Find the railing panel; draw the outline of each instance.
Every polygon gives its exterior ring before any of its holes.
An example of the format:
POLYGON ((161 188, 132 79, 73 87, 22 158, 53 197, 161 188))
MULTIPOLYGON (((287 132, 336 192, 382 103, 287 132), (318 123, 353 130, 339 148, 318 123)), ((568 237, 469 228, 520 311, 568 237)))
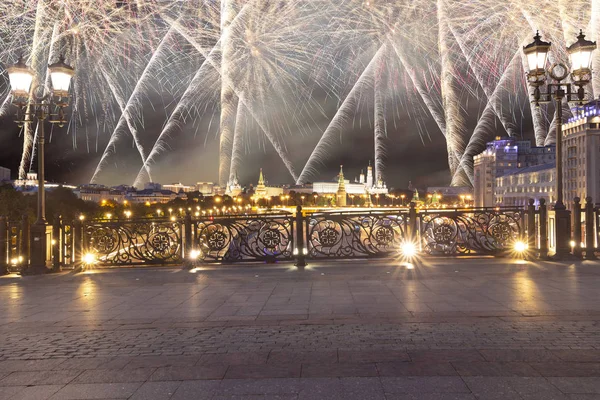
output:
POLYGON ((420 222, 420 234, 424 253, 441 255, 480 254, 493 254, 510 248, 516 240, 524 239, 524 218, 527 211, 520 209, 472 209, 474 210, 448 211, 423 211, 419 212, 420 222))
POLYGON ((177 221, 157 220, 133 220, 116 222, 104 221, 93 221, 84 225, 84 247, 87 251, 95 253, 97 259, 100 264, 109 265, 144 264, 164 264, 181 262, 182 242, 181 224, 177 221))
POLYGON ((401 244, 408 236, 407 229, 408 211, 374 212, 349 212, 314 214, 306 217, 306 244, 309 258, 338 258, 383 257, 396 254, 401 244))
POLYGON ((194 248, 200 252, 199 258, 205 262, 221 262, 262 261, 291 260, 293 256, 294 232, 293 228, 294 218, 292 214, 266 214, 262 215, 250 215, 226 216, 194 220, 194 248))

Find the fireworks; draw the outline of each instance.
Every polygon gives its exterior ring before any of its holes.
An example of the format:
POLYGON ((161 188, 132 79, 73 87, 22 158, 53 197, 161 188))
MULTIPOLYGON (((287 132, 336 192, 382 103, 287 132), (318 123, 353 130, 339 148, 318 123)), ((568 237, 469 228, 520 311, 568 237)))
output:
MULTIPOLYGON (((63 54, 76 69, 69 129, 74 148, 84 144, 87 151, 102 154, 91 180, 102 181, 102 172, 129 137, 140 156, 136 186, 150 179, 174 135, 189 135, 183 126, 193 126, 196 134, 188 140, 220 141, 219 184, 226 185, 244 166, 244 156, 254 146, 273 146, 293 179, 301 184, 315 178, 347 128, 366 119, 373 133, 376 174, 385 177, 387 140, 402 141, 407 132, 397 130, 399 115, 409 115, 425 143, 435 134, 446 137, 449 167, 454 185, 469 185, 472 179, 472 158, 495 134, 498 121, 509 136, 533 132, 537 145, 552 143, 552 109, 530 107, 521 51, 537 28, 553 45, 553 62, 567 61, 565 48, 582 28, 595 40, 600 28, 600 0, 548 1, 434 0, 195 0, 183 1, 149 0, 123 1, 85 0, 17 0, 0 4, 0 60, 10 63, 23 53, 43 84, 47 79, 45 66, 63 54), (170 104, 160 133, 151 138, 144 128, 143 104, 152 93, 170 104), (302 165, 293 165, 286 143, 293 134, 318 139, 302 165), (437 131, 428 131, 423 127, 428 119, 435 120, 437 131), (334 115, 325 111, 332 99, 339 104, 334 115), (330 121, 325 130, 315 122, 316 116, 330 121)), ((31 161, 35 131, 27 124, 23 133, 24 145, 19 175, 25 174, 31 161)), ((0 117, 10 112, 10 96, 5 71, 0 68, 0 117)), ((596 74, 588 91, 600 94, 600 75, 596 74)))

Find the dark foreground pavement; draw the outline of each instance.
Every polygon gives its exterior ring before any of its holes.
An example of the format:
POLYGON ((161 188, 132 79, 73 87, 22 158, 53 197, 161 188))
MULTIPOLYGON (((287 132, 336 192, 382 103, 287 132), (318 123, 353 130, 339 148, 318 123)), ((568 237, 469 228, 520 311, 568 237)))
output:
POLYGON ((9 399, 417 399, 600 399, 600 263, 517 263, 507 260, 479 259, 432 260, 413 269, 390 262, 365 261, 312 266, 301 272, 288 265, 216 267, 209 270, 153 269, 98 270, 92 273, 0 278, 0 399, 9 399))

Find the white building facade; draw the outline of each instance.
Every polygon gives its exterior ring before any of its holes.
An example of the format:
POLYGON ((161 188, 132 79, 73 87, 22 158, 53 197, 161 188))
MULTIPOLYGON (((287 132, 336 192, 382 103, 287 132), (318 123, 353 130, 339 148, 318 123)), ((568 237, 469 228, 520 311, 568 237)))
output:
POLYGON ((492 207, 498 204, 496 197, 496 190, 497 178, 506 176, 517 171, 521 168, 533 167, 548 164, 555 162, 555 146, 538 147, 532 146, 530 141, 519 141, 512 138, 497 138, 494 141, 487 143, 486 150, 474 157, 474 186, 473 190, 474 202, 474 207, 492 207))

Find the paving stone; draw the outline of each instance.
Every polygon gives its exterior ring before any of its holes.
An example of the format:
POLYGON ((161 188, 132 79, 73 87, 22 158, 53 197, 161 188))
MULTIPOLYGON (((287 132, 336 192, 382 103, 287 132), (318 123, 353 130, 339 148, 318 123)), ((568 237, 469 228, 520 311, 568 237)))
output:
POLYGON ((378 378, 308 378, 306 379, 301 379, 301 390, 297 398, 304 400, 323 399, 334 400, 344 400, 348 399, 355 400, 364 399, 381 400, 386 399, 380 382, 378 378))
POLYGON ((292 378, 277 378, 273 379, 227 379, 222 381, 219 386, 219 394, 224 395, 262 395, 293 394, 299 393, 300 389, 300 379, 292 378))
POLYGON ((141 383, 103 383, 101 384, 70 384, 65 386, 49 398, 52 400, 97 399, 125 399, 130 397, 141 385, 141 383))
POLYGON ((531 366, 543 376, 550 377, 600 377, 600 363, 587 363, 565 362, 559 362, 557 363, 531 363, 531 366))
POLYGON ((551 384, 558 388, 561 392, 569 394, 600 394, 600 379, 593 377, 549 377, 548 380, 551 384))
POLYGON ((302 364, 302 371, 301 376, 304 378, 329 377, 373 377, 378 375, 378 372, 375 363, 357 363, 353 364, 349 363, 343 364, 302 364))
MULTIPOLYGON (((106 364, 110 366, 112 361, 116 359, 116 357, 95 357, 91 358, 73 358, 67 359, 57 365, 52 369, 57 370, 86 370, 91 369, 106 368, 106 364)), ((114 367, 114 361, 112 364, 114 367)))
POLYGON ((316 351, 304 352, 278 351, 272 351, 269 355, 267 363, 271 364, 332 364, 338 362, 338 355, 337 351, 325 351, 314 352, 316 351))
POLYGON ((338 359, 340 363, 362 363, 383 362, 387 362, 410 361, 410 358, 407 352, 402 350, 338 350, 338 359))
POLYGON ((465 393, 436 393, 402 394, 394 393, 396 394, 386 394, 386 400, 485 400, 485 397, 481 397, 477 398, 473 394, 465 393))
POLYGON ((139 357, 133 358, 130 362, 126 364, 124 368, 153 368, 175 366, 192 366, 198 363, 200 356, 147 356, 145 357, 139 357))
POLYGON ((478 399, 495 400, 518 399, 521 397, 518 393, 512 386, 509 379, 504 377, 500 378, 496 377, 463 377, 464 381, 473 394, 478 399))
POLYGON ((454 376, 458 375, 455 369, 450 363, 444 362, 391 362, 387 363, 376 363, 380 376, 384 377, 386 376, 390 377, 397 376, 454 376))
POLYGON ((253 379, 276 378, 299 378, 301 371, 301 364, 287 365, 234 365, 229 367, 225 375, 225 379, 253 379))
POLYGON ((33 360, 12 360, 0 361, 0 371, 4 372, 27 371, 39 371, 50 370, 58 364, 59 364, 65 360, 58 358, 53 359, 33 360))
POLYGON ((412 393, 416 394, 429 393, 471 393, 461 377, 443 376, 437 376, 433 377, 427 376, 407 376, 405 377, 381 377, 381 381, 385 393, 412 393))
POLYGON ((600 349, 587 349, 583 350, 579 349, 555 349, 549 351, 560 359, 567 362, 591 362, 600 363, 600 349))
POLYGON ((7 400, 11 399, 19 393, 26 389, 26 387, 24 386, 11 386, 7 387, 4 387, 0 388, 0 400, 7 400))
POLYGON ((14 395, 10 400, 44 400, 48 399, 64 386, 62 385, 39 385, 35 386, 30 386, 26 387, 14 395))
POLYGON ((544 349, 483 349, 478 351, 482 354, 486 361, 495 362, 560 362, 561 359, 551 351, 544 349))
POLYGON ((75 379, 82 371, 69 370, 59 371, 30 371, 14 372, 1 380, 0 381, 0 386, 18 386, 41 385, 64 385, 69 383, 75 379))
POLYGON ((207 380, 222 379, 227 371, 227 366, 217 365, 213 365, 211 366, 175 367, 162 367, 157 369, 150 377, 150 381, 171 381, 194 380, 207 380))
POLYGON ((72 383, 116 383, 139 382, 145 382, 154 373, 155 369, 153 368, 135 368, 137 369, 119 370, 113 370, 99 369, 83 371, 72 383))
POLYGON ((205 354, 201 356, 198 362, 198 365, 241 365, 264 364, 267 362, 267 357, 269 356, 269 352, 265 352, 221 353, 205 354))
POLYGON ((167 400, 171 398, 174 394, 181 384, 181 382, 177 381, 170 381, 168 382, 147 382, 140 386, 130 399, 131 400, 167 400))
POLYGON ((434 350, 408 350, 408 354, 411 360, 415 362, 451 362, 456 361, 469 362, 484 361, 483 356, 476 350, 464 349, 460 350, 444 349, 434 350))
POLYGON ((540 376, 540 374, 527 363, 513 362, 451 362, 460 376, 497 376, 501 377, 522 376, 527 376, 531 377, 540 376))
POLYGON ((212 400, 216 393, 217 393, 220 381, 210 381, 206 380, 202 381, 191 381, 182 382, 171 398, 173 400, 187 400, 191 399, 198 400, 212 400))

